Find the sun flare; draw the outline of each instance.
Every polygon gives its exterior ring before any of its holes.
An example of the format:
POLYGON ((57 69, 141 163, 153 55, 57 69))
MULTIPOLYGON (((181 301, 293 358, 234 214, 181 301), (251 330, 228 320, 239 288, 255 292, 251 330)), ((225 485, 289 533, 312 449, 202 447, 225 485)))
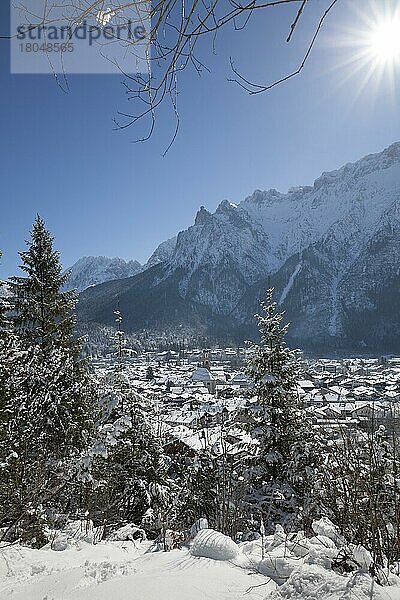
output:
POLYGON ((353 2, 349 14, 348 23, 336 32, 335 38, 332 38, 332 45, 340 51, 334 70, 338 72, 337 86, 345 85, 348 81, 353 81, 353 88, 349 97, 354 103, 368 90, 369 98, 374 104, 380 93, 393 101, 397 101, 400 81, 400 0, 362 0, 362 2, 353 2))
POLYGON ((372 59, 380 63, 394 62, 400 60, 400 19, 397 17, 393 17, 392 19, 376 24, 369 35, 369 39, 366 40, 369 47, 368 49, 372 59))

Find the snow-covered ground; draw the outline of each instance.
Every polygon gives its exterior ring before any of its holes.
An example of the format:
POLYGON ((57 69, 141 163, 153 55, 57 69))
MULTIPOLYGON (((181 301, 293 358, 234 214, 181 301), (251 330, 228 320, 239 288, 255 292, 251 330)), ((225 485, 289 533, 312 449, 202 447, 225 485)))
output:
POLYGON ((0 599, 9 600, 155 600, 159 598, 163 600, 236 600, 240 598, 255 600, 265 597, 268 590, 275 588, 273 583, 246 593, 250 586, 266 583, 265 577, 254 574, 250 575, 244 570, 227 562, 192 556, 187 549, 177 549, 170 552, 148 552, 150 544, 145 542, 138 551, 131 542, 117 542, 101 543, 94 546, 83 542, 78 547, 60 552, 49 550, 32 550, 16 547, 0 551, 0 599))
POLYGON ((16 545, 0 548, 0 599, 5 600, 259 600, 354 600, 400 600, 400 581, 395 575, 389 577, 392 585, 381 587, 374 582, 363 567, 368 563, 368 556, 363 549, 355 548, 354 555, 360 563, 361 569, 345 575, 339 575, 330 568, 330 561, 337 553, 338 542, 327 536, 326 529, 309 540, 301 536, 289 539, 281 530, 266 538, 265 555, 262 560, 260 540, 245 542, 238 545, 218 532, 207 529, 200 531, 191 546, 166 552, 157 551, 151 542, 126 541, 102 542, 94 545, 82 540, 69 545, 65 550, 57 551, 47 548, 35 550, 16 545))

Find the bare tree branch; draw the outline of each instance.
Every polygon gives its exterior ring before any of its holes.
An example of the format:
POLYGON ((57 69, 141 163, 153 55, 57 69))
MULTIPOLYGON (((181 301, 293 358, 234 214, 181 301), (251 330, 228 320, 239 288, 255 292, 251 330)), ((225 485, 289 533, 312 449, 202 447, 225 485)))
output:
MULTIPOLYGON (((157 110, 166 99, 170 102, 176 123, 171 142, 167 148, 167 152, 177 135, 180 123, 178 109, 179 74, 190 66, 199 75, 209 69, 196 54, 196 47, 201 37, 208 36, 212 39, 212 50, 214 54, 217 32, 232 23, 234 31, 239 31, 246 28, 252 15, 257 11, 275 9, 291 5, 296 6, 296 14, 290 26, 289 34, 286 41, 290 42, 305 10, 307 0, 253 0, 242 2, 238 0, 156 0, 151 4, 146 0, 122 2, 115 0, 72 0, 51 4, 49 0, 43 0, 42 10, 36 15, 27 15, 29 22, 29 30, 58 23, 52 9, 65 8, 65 21, 70 28, 70 35, 84 20, 92 18, 106 22, 115 18, 119 23, 128 22, 134 13, 138 19, 139 9, 149 7, 148 19, 151 24, 148 34, 149 47, 146 55, 147 73, 137 74, 127 74, 120 66, 115 64, 124 79, 123 83, 127 100, 134 104, 133 112, 121 111, 114 120, 116 129, 126 129, 142 121, 150 120, 148 132, 134 141, 143 141, 150 138, 155 129, 157 110)), ((231 56, 230 65, 235 77, 227 79, 237 84, 252 95, 265 92, 298 75, 303 69, 312 51, 323 24, 338 0, 333 0, 321 16, 306 52, 298 68, 294 71, 269 84, 253 82, 238 71, 231 56)), ((124 44, 134 58, 136 50, 135 39, 122 39, 118 34, 113 41, 124 44)), ((69 89, 64 73, 64 91, 69 89)))
POLYGON ((324 21, 335 5, 340 0, 333 0, 322 16, 314 33, 312 39, 302 60, 298 68, 290 73, 275 81, 270 84, 258 84, 250 81, 238 72, 234 65, 232 58, 230 60, 232 70, 237 77, 237 79, 229 79, 229 81, 236 83, 252 95, 266 92, 279 85, 300 74, 309 58, 324 21))

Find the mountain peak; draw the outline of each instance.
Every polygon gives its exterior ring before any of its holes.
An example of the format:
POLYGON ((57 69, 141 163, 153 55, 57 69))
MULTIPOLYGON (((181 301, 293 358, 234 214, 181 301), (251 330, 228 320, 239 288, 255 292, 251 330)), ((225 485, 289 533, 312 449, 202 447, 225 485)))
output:
POLYGON ((195 220, 195 225, 202 225, 210 219, 212 215, 211 214, 204 206, 201 206, 196 215, 195 220))
POLYGON ((225 199, 218 206, 216 210, 216 214, 221 213, 225 213, 229 212, 229 213, 233 210, 237 209, 237 205, 225 199))
POLYGON ((68 289, 75 289, 78 293, 89 287, 107 281, 129 277, 135 275, 141 271, 143 267, 138 261, 134 260, 126 261, 120 257, 111 258, 103 256, 84 256, 77 260, 68 270, 70 274, 66 287, 68 289))
POLYGON ((261 206, 268 204, 271 204, 281 199, 285 195, 273 188, 265 190, 256 189, 250 196, 246 197, 244 201, 239 204, 251 204, 261 206))
POLYGON ((338 169, 333 171, 323 172, 321 176, 314 181, 314 189, 319 189, 324 185, 328 185, 338 180, 348 180, 352 178, 360 178, 376 171, 381 171, 400 164, 400 142, 395 142, 381 152, 370 154, 354 162, 350 162, 338 169))

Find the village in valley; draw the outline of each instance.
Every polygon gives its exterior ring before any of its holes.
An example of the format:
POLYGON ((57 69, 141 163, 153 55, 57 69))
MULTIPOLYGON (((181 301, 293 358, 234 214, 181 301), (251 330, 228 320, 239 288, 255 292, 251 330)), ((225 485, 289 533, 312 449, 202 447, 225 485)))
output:
MULTIPOLYGON (((226 435, 224 443, 232 454, 246 444, 255 443, 245 428, 237 428, 237 414, 245 415, 260 409, 257 396, 252 390, 253 385, 246 373, 246 365, 251 349, 247 347, 227 348, 154 351, 138 354, 131 352, 119 360, 112 354, 94 359, 94 366, 100 381, 115 380, 116 372, 123 375, 121 384, 130 390, 149 415, 157 434, 163 438, 167 453, 185 456, 194 456, 203 450, 210 449, 216 454, 222 452, 221 437, 223 431, 226 435)), ((301 361, 301 373, 296 392, 314 426, 332 428, 346 426, 366 429, 371 422, 384 424, 387 420, 399 417, 400 381, 400 358, 385 358, 307 359, 303 357, 301 361)))

